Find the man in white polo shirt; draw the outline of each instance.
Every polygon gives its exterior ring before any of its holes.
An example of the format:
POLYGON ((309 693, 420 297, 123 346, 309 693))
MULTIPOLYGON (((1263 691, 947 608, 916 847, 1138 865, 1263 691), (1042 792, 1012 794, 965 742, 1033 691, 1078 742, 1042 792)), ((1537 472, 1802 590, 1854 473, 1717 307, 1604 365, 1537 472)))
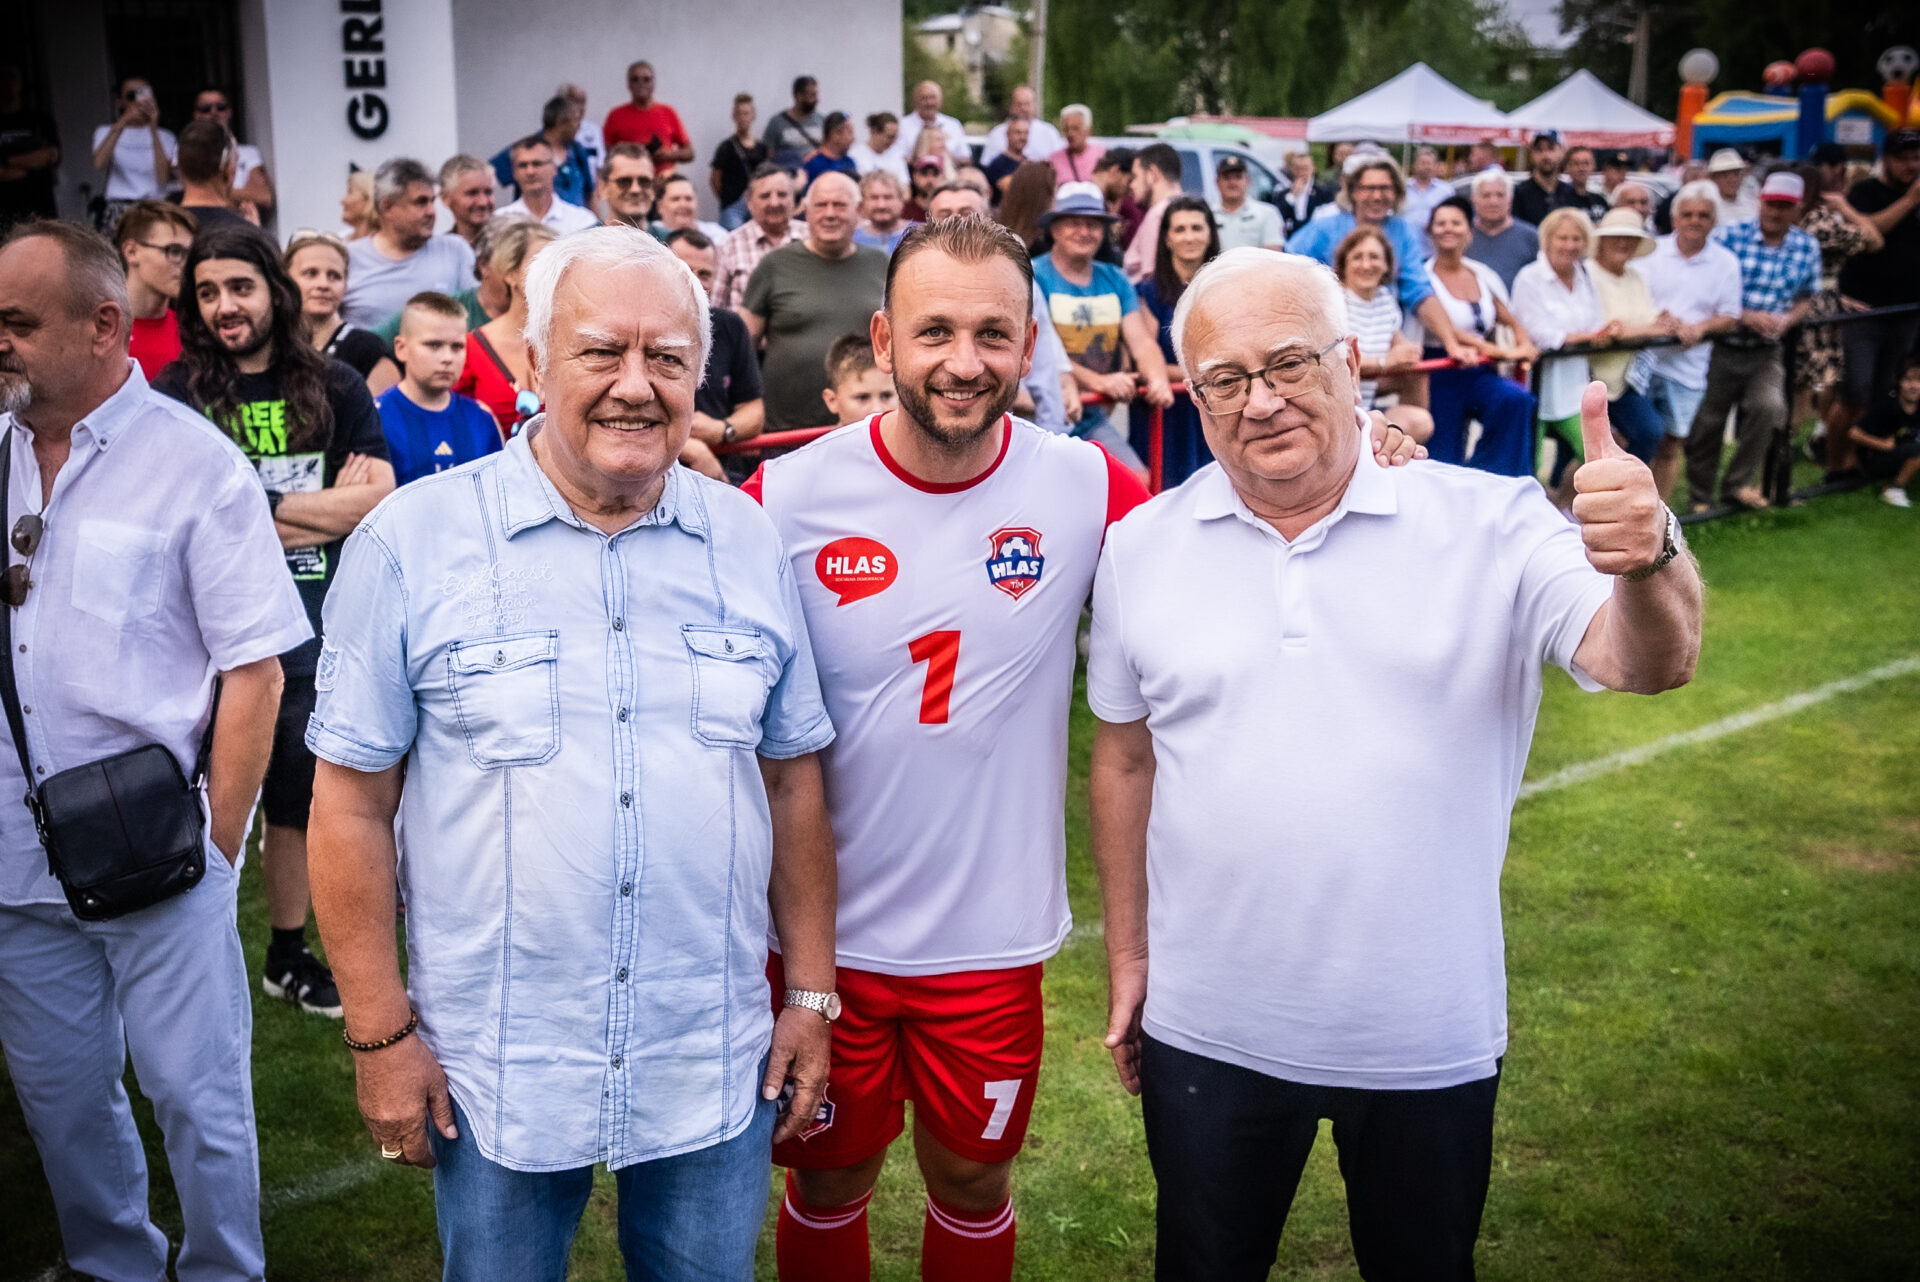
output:
POLYGON ((1663 498, 1671 493, 1679 475, 1685 442, 1706 391, 1713 337, 1731 332, 1739 322, 1742 303, 1742 279, 1739 261, 1730 250, 1709 240, 1717 217, 1716 191, 1704 179, 1681 187, 1671 205, 1673 233, 1658 240, 1655 251, 1641 267, 1653 303, 1673 322, 1682 346, 1652 349, 1648 397, 1663 419, 1667 433, 1656 450, 1653 467, 1657 490, 1663 498))
POLYGON ((1541 690, 1543 664, 1564 667, 1582 687, 1656 692, 1688 681, 1697 656, 1703 589, 1646 467, 1613 443, 1601 383, 1587 387, 1574 525, 1559 516, 1534 481, 1433 464, 1389 472, 1376 466, 1353 425, 1359 359, 1331 272, 1297 256, 1238 248, 1205 267, 1183 295, 1172 329, 1216 463, 1111 527, 1096 578, 1088 699, 1100 722, 1092 754, 1092 839, 1102 885, 1112 990, 1108 1040, 1124 1087, 1139 1093, 1158 1190, 1158 1278, 1265 1279, 1320 1118, 1333 1120, 1358 1267, 1367 1278, 1468 1278, 1490 1171, 1493 1104, 1507 1035, 1498 879, 1541 690))

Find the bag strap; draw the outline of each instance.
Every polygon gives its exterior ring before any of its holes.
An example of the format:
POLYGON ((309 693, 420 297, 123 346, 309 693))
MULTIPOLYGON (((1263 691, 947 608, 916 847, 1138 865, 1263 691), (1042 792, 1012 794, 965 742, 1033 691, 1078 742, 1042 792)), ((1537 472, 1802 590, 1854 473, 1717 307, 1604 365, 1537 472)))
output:
POLYGON ((518 383, 513 373, 481 330, 477 328, 470 332, 469 338, 477 341, 482 351, 492 362, 511 386, 518 390, 518 383))
MULTIPOLYGON (((0 695, 26 784, 26 804, 38 823, 39 809, 17 687, 13 656, 12 629, 13 607, 0 601, 0 653, 5 659, 0 664, 0 695)), ((196 755, 193 782, 195 789, 204 785, 210 763, 212 741, 223 682, 220 676, 216 674, 208 722, 196 755)), ((10 486, 14 428, 10 426, 5 437, 0 439, 0 531, 7 531, 10 512, 10 486)))
MULTIPOLYGON (((0 658, 0 702, 4 702, 6 715, 26 786, 25 802, 38 824, 39 814, 16 680, 13 657, 12 628, 13 607, 0 601, 0 658)), ((14 427, 10 426, 0 443, 0 537, 4 537, 10 513, 10 485, 14 427)))

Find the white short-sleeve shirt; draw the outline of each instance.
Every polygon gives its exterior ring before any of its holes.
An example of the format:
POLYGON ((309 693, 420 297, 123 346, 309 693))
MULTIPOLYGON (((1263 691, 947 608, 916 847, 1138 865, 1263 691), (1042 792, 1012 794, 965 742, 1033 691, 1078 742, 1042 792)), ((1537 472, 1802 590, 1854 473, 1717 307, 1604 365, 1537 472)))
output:
MULTIPOLYGON (((1653 304, 1687 324, 1698 324, 1720 316, 1738 317, 1741 311, 1742 283, 1740 264, 1734 253, 1711 240, 1693 256, 1682 255, 1672 234, 1658 239, 1655 251, 1637 266, 1646 279, 1653 304)), ((1652 350, 1654 369, 1661 376, 1691 388, 1704 388, 1713 344, 1704 341, 1690 348, 1669 347, 1652 350)))
MULTIPOLYGON (((108 200, 160 199, 164 193, 159 183, 154 163, 152 135, 146 127, 122 129, 111 157, 104 194, 108 200)), ((177 138, 171 131, 160 129, 158 133, 162 149, 171 165, 177 158, 177 138)), ((101 125, 94 130, 92 147, 96 152, 111 131, 111 125, 101 125)))
POLYGON ((1499 879, 1547 663, 1567 668, 1586 689, 1599 687, 1573 667, 1573 654, 1612 585, 1588 564, 1577 529, 1556 512, 1535 482, 1433 463, 1381 470, 1362 441, 1355 474, 1337 510, 1290 542, 1250 513, 1217 463, 1113 526, 1096 577, 1088 693, 1093 712, 1108 722, 1148 721, 1156 763, 1147 840, 1150 967, 1144 1029, 1177 1048, 1299 1083, 1363 1088, 1435 1089, 1491 1076, 1507 1042, 1499 879))

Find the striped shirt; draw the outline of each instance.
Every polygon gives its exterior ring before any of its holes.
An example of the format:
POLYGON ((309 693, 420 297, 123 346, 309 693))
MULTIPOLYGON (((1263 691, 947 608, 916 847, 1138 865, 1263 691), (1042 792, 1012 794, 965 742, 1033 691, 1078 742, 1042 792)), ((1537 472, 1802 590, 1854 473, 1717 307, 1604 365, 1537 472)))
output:
MULTIPOLYGON (((1384 285, 1376 287, 1372 299, 1362 299, 1350 290, 1345 291, 1349 328, 1357 338, 1362 359, 1383 358, 1390 349, 1394 335, 1399 331, 1403 316, 1394 291, 1384 285)), ((1377 387, 1378 379, 1364 379, 1359 382, 1363 405, 1372 409, 1377 387)))

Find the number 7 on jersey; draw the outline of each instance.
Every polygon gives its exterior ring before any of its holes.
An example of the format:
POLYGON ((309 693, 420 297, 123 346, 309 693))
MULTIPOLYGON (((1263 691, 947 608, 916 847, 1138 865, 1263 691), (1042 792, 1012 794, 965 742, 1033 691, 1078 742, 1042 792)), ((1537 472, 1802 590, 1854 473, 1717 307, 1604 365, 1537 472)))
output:
POLYGON ((942 630, 928 633, 910 642, 909 651, 912 664, 928 664, 922 695, 919 720, 921 724, 945 724, 948 720, 950 700, 955 680, 961 633, 957 630, 942 630))

